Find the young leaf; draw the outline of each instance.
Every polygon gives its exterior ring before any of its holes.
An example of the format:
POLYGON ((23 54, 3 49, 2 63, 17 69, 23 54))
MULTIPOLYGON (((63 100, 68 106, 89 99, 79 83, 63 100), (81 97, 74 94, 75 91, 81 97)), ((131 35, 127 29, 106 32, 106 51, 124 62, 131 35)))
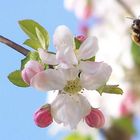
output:
POLYGON ((120 86, 118 85, 105 85, 101 87, 96 90, 102 95, 102 93, 106 93, 115 94, 123 94, 123 90, 117 86, 120 86))
MULTIPOLYGON (((19 24, 22 30, 29 36, 33 43, 34 42, 36 41, 40 44, 40 47, 47 49, 48 49, 49 43, 49 37, 48 33, 41 25, 36 22, 32 20, 22 20, 18 22, 20 23, 19 24), (41 46, 42 44, 39 42, 42 40, 39 40, 43 37, 44 38, 45 46, 41 46), (36 31, 37 30, 39 31, 36 31)), ((32 46, 32 48, 36 49, 37 48, 32 46)))
POLYGON ((43 35, 37 27, 35 28, 38 39, 42 47, 42 48, 46 49, 45 46, 46 48, 46 44, 45 39, 43 35))
POLYGON ((13 83, 15 85, 21 87, 28 87, 29 85, 24 82, 21 76, 21 71, 19 70, 17 70, 13 72, 8 75, 8 77, 9 81, 13 83))
POLYGON ((22 44, 24 44, 36 50, 41 47, 40 43, 37 41, 32 39, 28 39, 22 44))

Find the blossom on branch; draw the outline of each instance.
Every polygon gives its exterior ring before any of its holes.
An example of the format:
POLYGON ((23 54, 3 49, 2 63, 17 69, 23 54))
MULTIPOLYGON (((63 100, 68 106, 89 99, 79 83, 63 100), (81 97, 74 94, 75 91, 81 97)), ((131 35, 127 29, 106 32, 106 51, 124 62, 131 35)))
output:
POLYGON ((31 80, 31 85, 37 89, 43 91, 60 90, 58 95, 52 104, 51 107, 52 116, 57 123, 63 123, 64 125, 68 125, 72 128, 76 128, 76 127, 80 120, 87 116, 91 112, 91 107, 89 103, 86 98, 82 95, 83 89, 91 90, 95 90, 105 85, 109 78, 112 70, 110 66, 103 62, 96 62, 87 60, 95 56, 98 49, 97 39, 94 37, 89 37, 83 41, 81 41, 81 45, 77 48, 72 35, 69 29, 65 26, 59 26, 56 30, 54 34, 54 45, 57 49, 56 54, 56 59, 54 58, 54 54, 50 56, 48 52, 42 49, 38 49, 40 57, 44 63, 49 62, 55 64, 54 69, 47 69, 44 71, 37 73, 31 80))
POLYGON ((101 96, 103 92, 104 93, 118 94, 122 94, 123 91, 116 85, 106 85, 107 82, 112 72, 112 68, 107 64, 103 62, 95 62, 95 56, 98 50, 98 41, 96 37, 90 36, 91 37, 77 36, 78 37, 73 36, 69 28, 63 25, 57 27, 54 33, 53 40, 54 46, 56 49, 56 53, 50 52, 48 51, 49 43, 49 36, 47 31, 40 25, 36 22, 32 20, 24 20, 19 22, 22 29, 29 37, 24 43, 36 51, 28 53, 26 57, 21 62, 21 69, 13 72, 8 76, 9 80, 14 84, 21 87, 28 87, 29 85, 39 90, 47 92, 48 91, 57 91, 58 94, 52 103, 49 104, 42 107, 35 113, 34 118, 35 123, 40 127, 46 127, 50 125, 54 119, 55 122, 70 126, 71 129, 76 128, 79 122, 84 119, 88 125, 92 127, 99 128, 103 126, 104 122, 104 117, 100 110, 93 109, 86 97, 82 95, 84 91, 91 90, 96 90, 101 96))

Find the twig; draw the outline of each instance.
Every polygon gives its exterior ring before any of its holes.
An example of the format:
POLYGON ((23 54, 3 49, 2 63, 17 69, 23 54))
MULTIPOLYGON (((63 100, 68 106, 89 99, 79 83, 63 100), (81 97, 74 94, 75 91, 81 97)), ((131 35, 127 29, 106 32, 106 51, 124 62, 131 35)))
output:
POLYGON ((6 44, 7 45, 11 48, 17 51, 25 56, 30 52, 29 50, 14 42, 0 35, 0 42, 6 44))
POLYGON ((121 0, 116 0, 123 8, 126 12, 130 14, 130 16, 134 17, 135 18, 136 18, 135 14, 133 12, 127 4, 121 0))

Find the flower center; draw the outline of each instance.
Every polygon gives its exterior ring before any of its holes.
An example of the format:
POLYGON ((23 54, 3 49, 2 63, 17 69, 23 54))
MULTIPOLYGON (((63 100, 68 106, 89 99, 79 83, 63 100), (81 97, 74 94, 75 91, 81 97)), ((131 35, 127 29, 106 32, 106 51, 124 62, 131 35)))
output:
POLYGON ((64 87, 64 91, 71 94, 75 94, 81 91, 82 89, 82 87, 80 83, 80 79, 78 78, 74 79, 76 80, 67 81, 67 85, 64 87))

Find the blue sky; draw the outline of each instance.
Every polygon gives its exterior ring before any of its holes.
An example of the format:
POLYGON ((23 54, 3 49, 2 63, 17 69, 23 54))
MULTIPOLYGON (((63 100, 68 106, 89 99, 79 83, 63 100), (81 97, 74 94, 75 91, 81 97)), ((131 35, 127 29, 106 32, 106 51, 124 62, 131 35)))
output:
MULTIPOLYGON (((56 137, 49 136, 48 132, 48 128, 43 129, 36 127, 33 121, 33 114, 37 108, 41 106, 45 102, 46 98, 46 93, 39 92, 32 88, 20 88, 13 85, 8 81, 7 76, 9 73, 17 69, 19 69, 20 65, 20 61, 24 56, 9 48, 6 45, 0 44, 1 51, 0 52, 0 83, 0 140, 53 140, 57 139, 58 140, 63 136, 63 132, 59 133, 56 137)), ((51 38, 56 27, 61 24, 64 24, 70 27, 76 34, 77 28, 77 23, 76 19, 73 14, 66 11, 63 6, 63 0, 5 0, 0 0, 0 34, 20 44, 22 44, 27 37, 20 29, 18 24, 18 20, 27 19, 31 19, 35 20, 45 27, 49 31, 51 38)), ((51 44, 52 47, 52 41, 51 44)))

